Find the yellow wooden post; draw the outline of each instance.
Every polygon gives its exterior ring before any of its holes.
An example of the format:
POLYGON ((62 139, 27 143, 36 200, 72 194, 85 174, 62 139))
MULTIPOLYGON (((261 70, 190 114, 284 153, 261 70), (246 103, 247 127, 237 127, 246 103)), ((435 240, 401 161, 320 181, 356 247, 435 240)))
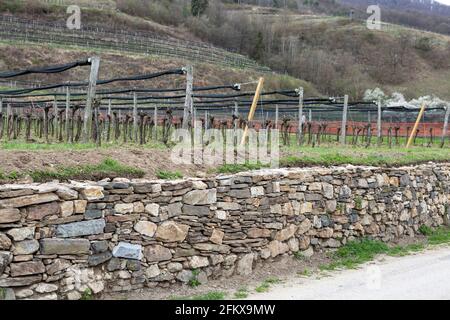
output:
POLYGON ((422 104, 419 114, 416 120, 415 124, 408 140, 408 142, 406 148, 409 148, 413 140, 413 138, 418 127, 422 117, 425 110, 425 104, 426 103, 422 104))
MULTIPOLYGON (((250 111, 248 117, 248 121, 249 122, 252 121, 256 110, 257 105, 262 89, 264 81, 264 78, 261 77, 259 80, 255 93, 255 94, 250 111)), ((248 123, 247 124, 245 128, 241 142, 241 145, 244 145, 248 132, 249 126, 248 128, 248 123)))

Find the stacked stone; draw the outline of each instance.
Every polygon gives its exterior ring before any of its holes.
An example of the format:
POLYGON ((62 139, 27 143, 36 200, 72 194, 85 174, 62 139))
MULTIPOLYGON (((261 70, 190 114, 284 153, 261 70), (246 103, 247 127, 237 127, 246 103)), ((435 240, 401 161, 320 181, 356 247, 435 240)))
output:
POLYGON ((336 248, 351 240, 366 236, 387 241, 406 235, 414 237, 421 225, 438 226, 448 222, 447 204, 449 200, 450 164, 428 164, 419 166, 391 169, 356 167, 263 170, 201 180, 155 181, 118 179, 97 182, 64 184, 60 183, 0 186, 0 287, 6 292, 6 296, 21 299, 79 299, 88 289, 96 295, 102 292, 138 290, 146 287, 167 286, 177 283, 187 283, 195 278, 204 284, 208 279, 250 274, 257 263, 298 252, 306 256, 327 248, 336 248))

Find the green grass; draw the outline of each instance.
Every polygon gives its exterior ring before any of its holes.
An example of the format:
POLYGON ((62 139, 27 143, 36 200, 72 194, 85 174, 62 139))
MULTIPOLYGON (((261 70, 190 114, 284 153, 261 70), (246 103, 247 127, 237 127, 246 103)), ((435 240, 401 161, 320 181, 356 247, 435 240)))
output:
POLYGON ((436 245, 450 242, 450 229, 447 227, 440 227, 430 232, 432 233, 427 235, 428 243, 431 245, 436 245))
MULTIPOLYGON (((95 143, 59 143, 31 142, 27 142, 19 140, 14 141, 4 141, 0 143, 0 150, 25 151, 70 151, 85 150, 98 149, 95 143)), ((112 142, 104 143, 103 142, 99 149, 107 149, 120 147, 122 148, 126 148, 130 147, 148 149, 158 149, 162 150, 167 148, 164 144, 160 142, 151 141, 146 144, 142 145, 131 143, 127 143, 125 144, 117 142, 118 143, 112 142)))
MULTIPOLYGON (((399 245, 395 246, 390 246, 378 240, 364 239, 352 241, 341 247, 336 251, 330 255, 332 262, 319 266, 319 270, 326 271, 345 268, 352 269, 362 264, 373 260, 378 254, 385 254, 391 256, 404 256, 412 253, 421 251, 425 249, 426 245, 422 243, 412 244, 403 246, 399 245)), ((427 244, 436 245, 446 243, 450 243, 450 228, 446 227, 440 227, 433 230, 429 227, 420 226, 420 232, 427 236, 427 244)))
POLYGON ((171 297, 170 300, 224 300, 226 296, 226 294, 225 292, 217 291, 212 291, 204 294, 191 296, 183 297, 171 297))
POLYGON ((82 296, 80 300, 94 300, 94 296, 92 290, 89 288, 87 288, 82 294, 82 296))
POLYGON ((299 276, 308 277, 312 275, 312 272, 307 268, 306 268, 302 271, 297 273, 299 276))
POLYGON ((237 299, 244 299, 248 297, 248 292, 247 288, 240 288, 239 290, 234 293, 234 298, 237 299))
POLYGON ((295 259, 300 260, 304 260, 305 258, 305 257, 302 253, 301 251, 298 251, 293 253, 295 259))
POLYGON ((450 160, 450 148, 445 148, 441 149, 437 148, 413 147, 409 149, 402 147, 398 148, 376 147, 367 148, 361 147, 343 146, 330 145, 315 148, 308 146, 298 147, 298 146, 286 148, 286 152, 288 155, 280 159, 280 167, 297 167, 321 165, 329 166, 346 164, 374 166, 398 166, 422 163, 430 161, 442 162, 450 160))
POLYGON ((259 293, 266 292, 269 290, 271 285, 274 284, 278 283, 281 281, 277 278, 269 278, 265 280, 264 280, 259 286, 255 288, 255 291, 259 293))
POLYGON ((158 179, 169 180, 182 179, 183 177, 183 176, 180 172, 176 171, 172 172, 173 171, 158 170, 156 173, 156 175, 158 179))
POLYGON ((227 174, 231 174, 245 171, 258 170, 267 167, 267 165, 264 165, 258 162, 259 163, 253 164, 249 163, 241 164, 226 164, 219 167, 215 170, 218 173, 227 174))
POLYGON ((192 271, 192 276, 188 283, 188 285, 194 288, 202 284, 201 283, 198 279, 199 271, 200 270, 196 270, 196 269, 192 271))
MULTIPOLYGON (((85 143, 87 144, 77 143, 72 144, 70 143, 48 143, 50 144, 42 143, 30 143, 19 141, 12 141, 10 142, 2 142, 0 145, 0 149, 4 150, 25 151, 37 151, 50 150, 59 151, 84 150, 95 149, 96 145, 93 143, 85 143)), ((110 146, 105 144, 102 148, 107 148, 110 146)))
POLYGON ((76 180, 95 179, 100 179, 118 177, 140 178, 144 176, 145 172, 139 169, 124 165, 113 159, 107 158, 100 163, 95 165, 84 165, 69 167, 59 167, 54 170, 39 170, 28 172, 35 182, 43 182, 55 180, 66 181, 72 179, 76 180))
POLYGON ((333 261, 328 264, 318 267, 322 270, 333 270, 339 268, 354 268, 359 265, 366 262, 371 261, 379 254, 386 253, 389 251, 388 245, 380 241, 367 239, 363 239, 356 241, 352 241, 341 247, 335 252, 331 256, 333 261))

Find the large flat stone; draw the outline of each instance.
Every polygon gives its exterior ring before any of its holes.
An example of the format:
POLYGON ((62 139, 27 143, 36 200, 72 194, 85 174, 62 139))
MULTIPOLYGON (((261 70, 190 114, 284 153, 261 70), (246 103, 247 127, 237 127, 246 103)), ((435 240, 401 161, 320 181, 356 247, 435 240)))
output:
POLYGON ((33 239, 34 240, 28 240, 17 242, 14 243, 14 247, 13 252, 16 255, 25 255, 32 254, 38 251, 39 249, 39 243, 38 241, 33 239))
POLYGON ((51 202, 60 200, 59 199, 59 198, 56 194, 52 193, 46 193, 42 194, 37 194, 26 196, 14 198, 0 200, 0 207, 4 207, 8 208, 12 207, 15 208, 19 208, 33 205, 38 204, 51 202))
POLYGON ((190 192, 189 192, 183 196, 183 201, 185 204, 194 205, 203 205, 212 204, 216 202, 217 200, 217 193, 216 189, 211 189, 207 190, 194 190, 190 192))
POLYGON ((59 237, 65 238, 83 236, 100 234, 104 232, 104 229, 106 224, 104 219, 97 219, 99 220, 94 220, 77 222, 63 225, 59 225, 56 230, 56 235, 59 237))
POLYGON ((89 256, 88 261, 88 265, 91 266, 97 266, 104 263, 108 261, 112 258, 112 256, 111 252, 107 251, 102 253, 91 255, 93 256, 89 256))
POLYGON ((158 228, 155 235, 156 238, 165 242, 179 242, 183 241, 186 237, 188 233, 190 227, 188 225, 178 224, 172 221, 168 221, 161 224, 158 228))
POLYGON ((4 209, 0 209, 0 224, 7 223, 11 223, 19 221, 21 219, 21 215, 19 210, 14 208, 8 208, 4 209))
POLYGON ((153 246, 149 246, 145 247, 144 251, 144 255, 147 260, 147 262, 155 262, 164 261, 172 259, 172 255, 171 250, 167 248, 160 245, 151 245, 153 246))
POLYGON ((21 287, 30 285, 41 282, 42 278, 42 276, 41 275, 37 275, 35 276, 22 277, 12 278, 0 279, 0 287, 21 287))
POLYGON ((137 260, 141 260, 143 255, 142 254, 142 246, 137 244, 133 244, 125 242, 119 242, 119 244, 115 247, 114 248, 112 253, 114 257, 121 258, 137 260))
POLYGON ((204 216, 208 216, 210 214, 210 210, 208 206, 199 206, 187 205, 183 205, 182 210, 183 214, 188 215, 204 216))
POLYGON ((30 261, 28 262, 14 263, 10 264, 11 272, 11 276, 13 277, 17 277, 31 275, 44 273, 45 272, 45 268, 44 264, 40 261, 30 261))
POLYGON ((134 229, 142 235, 144 236, 151 237, 155 234, 157 227, 158 226, 154 223, 149 221, 140 221, 135 224, 134 229))
POLYGON ((12 229, 7 232, 8 235, 13 238, 14 241, 20 241, 34 239, 35 227, 25 227, 23 228, 16 228, 12 229))
POLYGON ((59 214, 61 210, 60 204, 56 202, 52 202, 50 203, 38 205, 34 205, 27 208, 27 219, 32 220, 40 220, 47 216, 52 215, 59 215, 59 214))
POLYGON ((87 186, 81 190, 81 195, 85 200, 92 201, 99 200, 104 198, 103 189, 103 187, 97 186, 87 186))
POLYGON ((57 190, 56 192, 59 197, 63 200, 74 200, 78 199, 78 192, 72 189, 65 186, 63 186, 59 185, 57 190))
POLYGON ((89 240, 85 239, 44 239, 40 241, 41 249, 41 253, 46 255, 57 254, 61 255, 66 254, 85 254, 89 253, 90 245, 89 240))

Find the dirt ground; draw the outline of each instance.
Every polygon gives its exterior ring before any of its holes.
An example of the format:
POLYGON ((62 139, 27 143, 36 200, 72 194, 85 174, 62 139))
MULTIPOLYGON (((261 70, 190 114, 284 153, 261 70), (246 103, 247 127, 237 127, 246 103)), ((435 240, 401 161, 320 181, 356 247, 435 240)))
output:
POLYGON ((173 163, 170 158, 170 150, 158 149, 150 149, 126 148, 114 148, 85 150, 57 151, 28 151, 6 150, 0 150, 0 172, 24 172, 36 170, 43 170, 58 167, 67 167, 88 164, 97 164, 109 157, 114 159, 125 165, 127 165, 144 170, 146 174, 144 178, 155 179, 157 170, 178 171, 186 177, 191 177, 193 176, 204 177, 210 168, 202 166, 192 165, 178 165, 173 163))
MULTIPOLYGON (((331 262, 330 254, 331 251, 316 252, 311 258, 302 258, 298 259, 292 256, 285 256, 277 257, 274 261, 263 264, 257 264, 251 275, 245 276, 241 276, 235 275, 226 279, 222 279, 212 280, 195 288, 185 285, 178 284, 168 288, 146 288, 133 292, 105 294, 100 298, 106 300, 151 300, 186 299, 190 297, 209 293, 213 291, 222 292, 226 293, 225 299, 233 299, 236 292, 244 288, 247 293, 256 293, 255 289, 268 279, 276 279, 280 283, 284 283, 296 277, 309 277, 316 279, 332 276, 333 271, 320 271, 320 266, 331 262)), ((393 242, 390 244, 404 246, 411 244, 426 243, 426 238, 422 236, 417 236, 414 238, 408 237, 404 237, 393 242)), ((383 259, 382 255, 376 259, 383 259)))

